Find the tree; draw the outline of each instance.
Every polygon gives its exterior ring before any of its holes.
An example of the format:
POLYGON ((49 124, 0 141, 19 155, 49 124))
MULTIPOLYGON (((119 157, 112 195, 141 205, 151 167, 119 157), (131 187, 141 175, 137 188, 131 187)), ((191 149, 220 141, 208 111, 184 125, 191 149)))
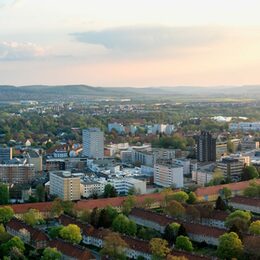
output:
POLYGON ((251 197, 260 198, 260 184, 255 183, 257 182, 252 181, 252 183, 251 181, 249 185, 244 191, 244 195, 248 197, 251 197))
POLYGON ((17 248, 22 254, 24 252, 25 248, 23 241, 19 238, 19 237, 15 236, 12 238, 7 242, 1 245, 1 250, 3 254, 4 255, 6 256, 10 254, 10 253, 13 248, 17 248))
POLYGON ((174 194, 168 196, 168 200, 175 200, 181 203, 185 203, 189 198, 189 196, 186 192, 182 191, 180 191, 173 193, 174 194))
POLYGON ((228 153, 234 153, 235 152, 235 148, 234 143, 230 140, 228 140, 227 143, 227 149, 228 153))
POLYGON ((0 184, 0 205, 4 205, 9 203, 9 190, 8 185, 1 183, 0 184))
POLYGON ((232 196, 232 192, 228 187, 224 187, 220 192, 224 197, 226 200, 230 198, 232 196))
POLYGON ((125 234, 131 235, 135 235, 137 230, 135 222, 132 221, 128 219, 125 215, 121 214, 119 214, 114 220, 112 224, 112 227, 114 231, 119 232, 125 234))
POLYGON ((58 227, 54 226, 56 227, 51 227, 48 232, 49 236, 53 239, 59 237, 61 229, 64 227, 62 226, 56 226, 58 227))
POLYGON ((39 202, 44 202, 45 200, 45 190, 44 186, 39 184, 38 186, 37 184, 36 191, 36 196, 39 202))
POLYGON ((58 260, 62 259, 62 255, 56 248, 52 248, 48 247, 46 248, 45 248, 43 252, 43 256, 40 258, 43 260, 58 260))
POLYGON ((180 223, 180 226, 178 230, 178 235, 176 236, 182 236, 180 235, 187 236, 187 233, 185 228, 182 223, 181 225, 180 223))
POLYGON ((8 206, 3 206, 5 207, 1 207, 0 210, 0 223, 6 224, 6 223, 10 221, 10 219, 14 216, 14 212, 12 208, 8 206))
POLYGON ((180 224, 176 222, 172 222, 172 223, 166 226, 164 233, 164 238, 171 244, 175 242, 177 235, 178 237, 178 233, 180 226, 180 224))
POLYGON ((28 212, 23 215, 23 221, 29 225, 34 226, 38 224, 40 224, 44 223, 44 221, 43 216, 39 210, 35 209, 30 209, 28 212))
POLYGON ((196 220, 195 221, 200 219, 200 212, 195 206, 191 205, 190 205, 186 208, 186 215, 187 219, 194 220, 192 221, 196 220))
POLYGON ((85 223, 90 223, 90 217, 91 213, 89 209, 82 209, 84 210, 80 211, 79 217, 80 221, 84 222, 85 223))
POLYGON ((0 234, 6 233, 5 232, 5 228, 2 223, 1 225, 0 223, 0 234))
POLYGON ((247 211, 237 210, 233 212, 229 214, 229 215, 226 219, 225 223, 226 227, 231 228, 233 225, 237 227, 240 231, 245 232, 247 231, 250 223, 251 217, 251 213, 247 211))
POLYGON ((215 209, 218 210, 223 210, 223 211, 227 209, 227 206, 223 199, 222 200, 221 196, 218 196, 218 197, 215 204, 215 209))
POLYGON ((133 187, 128 190, 128 195, 136 195, 138 193, 136 189, 133 187))
POLYGON ((166 260, 189 260, 184 256, 180 256, 168 255, 166 260))
POLYGON ((243 181, 250 180, 255 178, 259 178, 259 174, 256 168, 257 167, 251 166, 248 166, 244 167, 241 177, 241 178, 243 181))
POLYGON ((243 250, 243 246, 241 241, 236 233, 232 232, 230 233, 226 233, 219 237, 219 244, 217 249, 217 253, 220 258, 222 259, 226 259, 239 258, 241 255, 243 250))
POLYGON ((146 209, 150 209, 153 204, 154 202, 155 204, 155 200, 156 199, 152 198, 146 197, 148 198, 145 198, 142 204, 143 205, 139 205, 142 206, 146 209))
POLYGON ((99 223, 100 210, 96 207, 92 210, 92 211, 90 215, 90 224, 92 225, 96 228, 98 227, 99 223))
POLYGON ((61 203, 65 214, 67 214, 74 217, 76 215, 74 207, 74 202, 70 201, 62 201, 61 203))
POLYGON ((168 242, 166 240, 159 238, 152 238, 149 243, 151 250, 153 256, 159 258, 159 259, 163 259, 169 254, 170 250, 168 246, 168 242))
POLYGON ((218 168, 216 168, 213 173, 213 175, 212 180, 207 184, 211 186, 216 185, 223 184, 224 182, 224 175, 222 170, 218 168))
POLYGON ((122 206, 122 210, 123 214, 128 215, 134 206, 135 206, 136 202, 136 197, 132 195, 129 195, 123 202, 122 206))
POLYGON ((175 247, 178 249, 184 250, 189 252, 193 251, 193 248, 192 243, 188 237, 186 236, 181 236, 183 235, 179 236, 176 239, 175 247))
POLYGON ((105 185, 104 192, 103 196, 106 198, 115 197, 117 197, 117 192, 115 188, 115 187, 110 184, 106 184, 108 185, 105 185))
POLYGON ((187 201, 187 203, 192 204, 193 204, 197 201, 197 197, 195 193, 191 191, 191 193, 190 191, 188 195, 189 197, 187 201))
POLYGON ((171 201, 166 207, 165 209, 166 213, 167 213, 172 216, 175 217, 181 217, 185 215, 185 208, 181 205, 182 204, 176 201, 171 201))
POLYGON ((260 258, 260 250, 258 250, 260 242, 260 236, 246 236, 244 239, 243 244, 244 242, 244 253, 246 257, 245 259, 255 260, 259 260, 260 258))
POLYGON ((111 233, 105 237, 104 242, 104 246, 102 250, 101 249, 101 254, 105 256, 109 256, 109 259, 118 260, 123 259, 121 260, 126 259, 126 257, 124 253, 124 250, 127 246, 126 242, 121 238, 119 234, 115 233, 111 233))
POLYGON ((59 233, 61 238, 72 243, 76 243, 78 244, 82 239, 80 228, 77 225, 73 224, 69 224, 69 225, 62 228, 59 233))
POLYGON ((59 217, 62 213, 63 215, 64 209, 62 204, 62 200, 60 198, 56 198, 52 203, 51 210, 52 215, 56 217, 56 216, 59 217))
POLYGON ((260 235, 260 220, 258 220, 253 222, 252 222, 249 227, 249 232, 254 235, 260 235))

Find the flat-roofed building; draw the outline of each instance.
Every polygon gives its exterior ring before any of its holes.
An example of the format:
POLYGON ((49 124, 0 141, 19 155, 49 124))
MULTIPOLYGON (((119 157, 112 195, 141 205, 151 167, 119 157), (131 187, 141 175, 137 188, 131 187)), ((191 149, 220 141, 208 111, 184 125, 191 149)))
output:
POLYGON ((6 162, 12 159, 12 148, 10 147, 0 147, 0 163, 6 162))
POLYGON ((71 172, 67 171, 53 171, 55 172, 50 172, 50 194, 52 195, 56 195, 60 198, 65 201, 70 201, 79 200, 81 196, 80 191, 80 176, 78 175, 73 175, 71 172))
POLYGON ((154 166, 154 183, 160 186, 165 187, 169 187, 174 186, 178 188, 183 187, 184 178, 183 177, 184 173, 183 172, 183 167, 175 164, 170 160, 157 160, 157 161, 154 166))

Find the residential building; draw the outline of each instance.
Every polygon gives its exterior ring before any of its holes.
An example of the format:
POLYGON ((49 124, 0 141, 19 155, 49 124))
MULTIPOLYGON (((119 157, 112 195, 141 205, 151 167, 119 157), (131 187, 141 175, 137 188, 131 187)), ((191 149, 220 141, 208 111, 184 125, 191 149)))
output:
POLYGON ((243 196, 235 196, 229 200, 229 206, 231 206, 236 209, 245 210, 249 211, 253 213, 260 214, 260 199, 258 198, 251 198, 243 196))
POLYGON ((41 172, 43 169, 42 159, 42 155, 41 155, 36 151, 31 149, 27 151, 27 155, 28 163, 34 165, 36 173, 37 172, 41 172))
POLYGON ((10 147, 0 147, 0 164, 5 162, 9 162, 7 161, 12 160, 12 148, 10 147))
POLYGON ((125 133, 125 127, 120 123, 116 123, 117 122, 113 123, 109 123, 108 126, 108 131, 111 132, 113 131, 111 130, 114 130, 118 133, 120 134, 125 133))
POLYGON ((92 195, 97 195, 99 196, 103 194, 104 192, 105 186, 107 183, 107 181, 103 180, 94 180, 88 179, 90 180, 84 179, 85 180, 81 181, 81 194, 84 198, 88 198, 94 196, 92 195))
POLYGON ((229 126, 229 130, 232 131, 259 131, 260 129, 260 122, 240 122, 236 123, 230 123, 229 126))
POLYGON ((104 133, 98 128, 90 128, 88 129, 84 129, 83 132, 83 156, 85 156, 89 158, 99 159, 103 159, 104 155, 104 133))
POLYGON ((36 249, 43 249, 47 247, 49 242, 49 239, 47 235, 42 231, 33 227, 28 225, 19 219, 13 218, 6 225, 6 232, 13 236, 18 236, 24 243, 29 245, 36 249))
POLYGON ((60 198, 65 201, 70 201, 79 200, 81 196, 80 191, 80 176, 76 175, 73 175, 71 172, 67 171, 53 171, 55 172, 50 172, 50 194, 52 195, 56 195, 60 198))
POLYGON ((243 138, 242 139, 240 144, 241 146, 241 150, 244 151, 259 149, 259 141, 256 141, 253 136, 249 135, 243 138))
POLYGON ((227 142, 221 142, 220 144, 220 142, 216 144, 216 159, 219 159, 223 156, 227 155, 227 142))
MULTIPOLYGON (((197 197, 198 201, 213 201, 217 200, 218 196, 220 196, 224 187, 228 188, 231 190, 232 194, 232 196, 243 195, 243 191, 250 185, 250 181, 244 181, 242 182, 231 183, 229 184, 218 185, 207 187, 198 188, 195 192, 195 193, 197 197)), ((255 182, 259 184, 260 184, 260 179, 256 179, 255 182)))
POLYGON ((0 182, 3 182, 11 184, 24 184, 29 183, 33 181, 35 177, 35 167, 33 164, 23 163, 15 163, 10 164, 0 164, 0 182))
POLYGON ((133 149, 132 152, 132 162, 135 164, 137 164, 149 166, 153 166, 154 164, 154 155, 152 151, 153 150, 147 149, 133 149))
POLYGON ((221 161, 217 162, 217 166, 223 173, 224 177, 234 181, 237 181, 241 179, 241 174, 242 176, 243 170, 245 165, 244 162, 236 158, 228 157, 223 157, 221 161))
POLYGON ((174 163, 177 165, 181 166, 182 168, 183 166, 183 174, 186 175, 190 175, 191 173, 191 161, 188 159, 185 158, 181 159, 174 159, 173 162, 174 163))
POLYGON ((213 137, 210 133, 206 131, 202 131, 200 135, 198 136, 196 136, 197 150, 196 152, 197 156, 197 160, 201 162, 205 162, 216 161, 216 138, 213 137))
POLYGON ((157 160, 157 161, 154 166, 154 183, 160 186, 165 187, 169 187, 173 186, 177 188, 179 188, 183 187, 184 178, 183 167, 175 164, 170 160, 157 160))

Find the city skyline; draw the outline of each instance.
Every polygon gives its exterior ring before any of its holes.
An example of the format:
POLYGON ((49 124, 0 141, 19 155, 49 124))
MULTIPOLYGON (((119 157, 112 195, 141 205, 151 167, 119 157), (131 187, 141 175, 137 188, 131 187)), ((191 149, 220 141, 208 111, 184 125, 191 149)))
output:
POLYGON ((110 1, 98 0, 93 2, 80 0, 76 1, 66 0, 61 3, 57 1, 7 0, 0 0, 0 84, 20 85, 41 84, 85 84, 95 86, 128 87, 170 86, 183 85, 211 86, 222 85, 244 85, 260 83, 258 72, 260 53, 260 18, 258 14, 260 3, 254 0, 209 1, 204 0, 194 1, 189 0, 181 1, 123 1, 114 0, 110 1))

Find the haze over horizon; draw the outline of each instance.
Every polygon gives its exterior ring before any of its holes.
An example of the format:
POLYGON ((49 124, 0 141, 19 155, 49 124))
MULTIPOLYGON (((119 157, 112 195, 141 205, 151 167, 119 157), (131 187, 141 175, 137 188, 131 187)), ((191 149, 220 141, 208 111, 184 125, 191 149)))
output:
POLYGON ((53 0, 36 1, 30 0, 0 0, 0 85, 55 85, 84 84, 92 86, 113 87, 154 87, 163 86, 167 87, 182 86, 231 86, 254 85, 260 84, 259 72, 260 62, 260 1, 254 0, 231 0, 227 1, 189 0, 169 0, 157 1, 139 0, 125 1, 113 0, 109 1, 101 0, 92 1, 86 0, 65 0, 61 1, 53 0))

